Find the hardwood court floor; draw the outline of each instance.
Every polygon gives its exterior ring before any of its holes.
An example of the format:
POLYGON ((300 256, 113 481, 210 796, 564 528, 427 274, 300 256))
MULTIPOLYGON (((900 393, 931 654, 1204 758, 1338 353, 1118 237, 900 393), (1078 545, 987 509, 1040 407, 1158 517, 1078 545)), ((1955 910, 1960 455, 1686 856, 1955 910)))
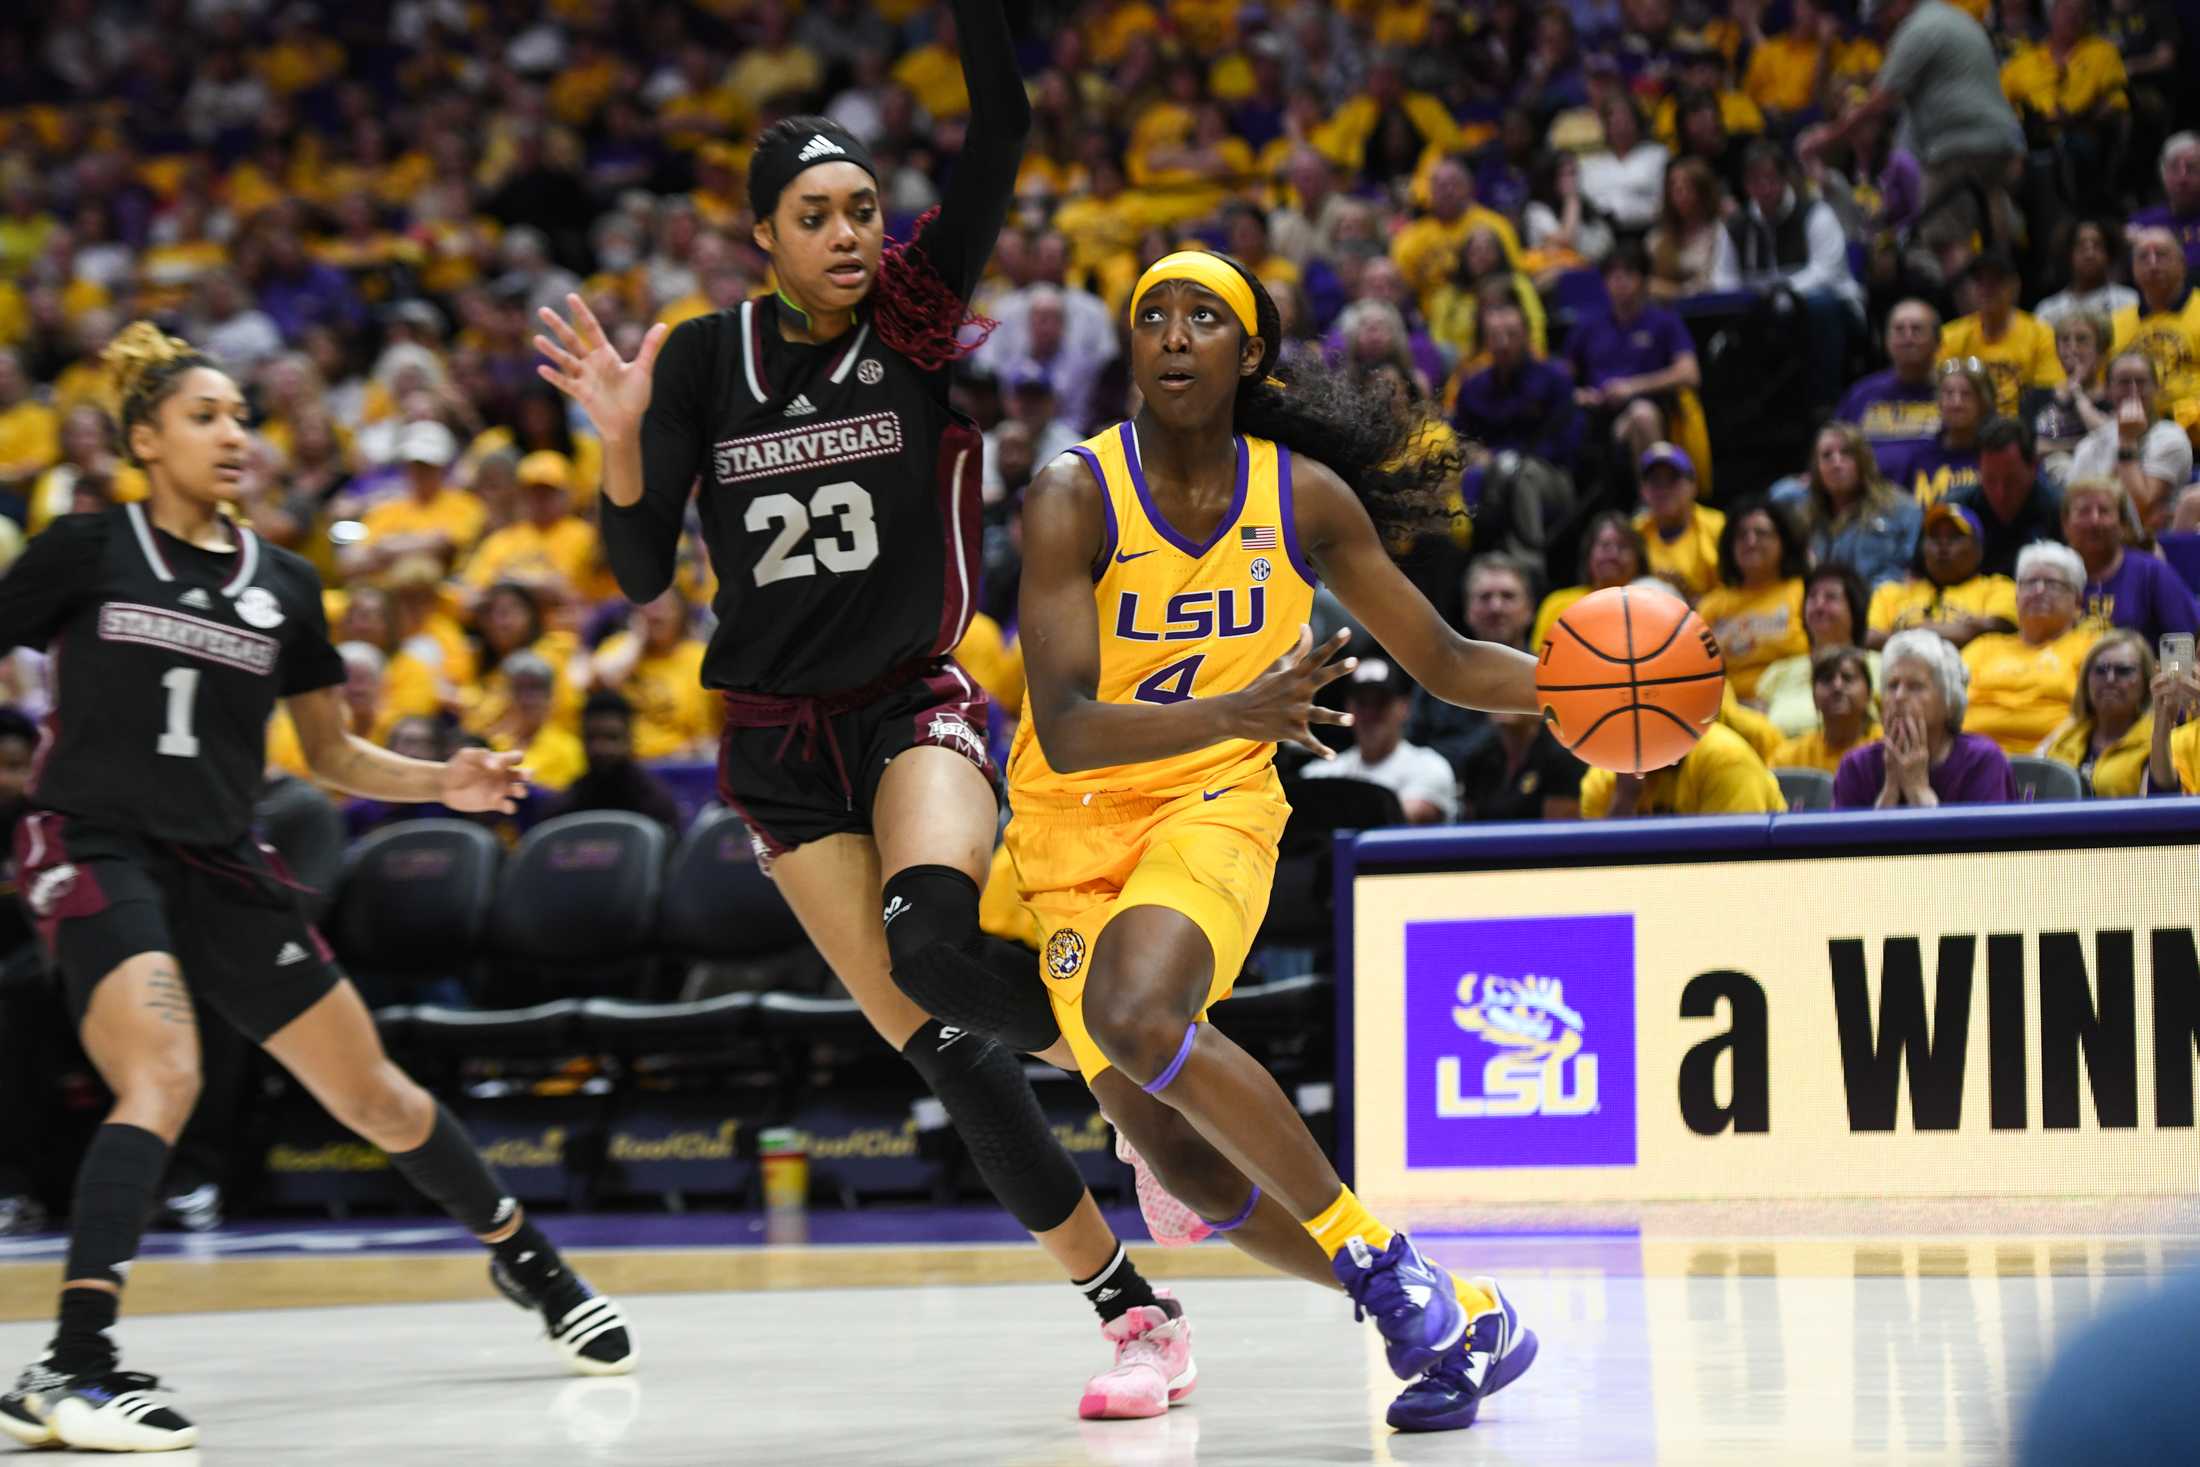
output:
MULTIPOLYGON (((484 1297, 478 1254, 158 1260, 141 1265, 123 1334, 130 1366, 162 1374, 202 1426, 205 1446, 167 1460, 185 1464, 789 1464, 1120 1464, 1124 1467, 1260 1467, 1288 1463, 1750 1464, 2003 1462, 2043 1361, 2081 1322, 2200 1259, 2186 1211, 2010 1213, 1946 1209, 1939 1216, 1780 1212, 1780 1227, 1733 1212, 1636 1216, 1631 1226, 1456 1234, 1427 1218, 1420 1234, 1440 1260, 1499 1275, 1544 1343, 1540 1362, 1467 1433, 1400 1438, 1381 1423, 1395 1389, 1373 1334, 1338 1297, 1274 1278, 1211 1278, 1240 1266, 1223 1247, 1140 1256, 1175 1273, 1194 1322, 1201 1385, 1189 1404, 1156 1423, 1080 1423, 1073 1414, 1080 1381, 1106 1359, 1088 1311, 1022 1248, 931 1245, 575 1252, 594 1279, 626 1296, 645 1358, 635 1377, 596 1382, 563 1377, 522 1314, 484 1297), (357 1304, 378 1291, 385 1299, 461 1291, 466 1301, 357 1304), (150 1315, 161 1287, 175 1307, 218 1311, 150 1315)), ((0 1299, 27 1306, 52 1283, 51 1263, 0 1266, 0 1299)), ((36 1353, 45 1325, 0 1324, 0 1369, 36 1353)))

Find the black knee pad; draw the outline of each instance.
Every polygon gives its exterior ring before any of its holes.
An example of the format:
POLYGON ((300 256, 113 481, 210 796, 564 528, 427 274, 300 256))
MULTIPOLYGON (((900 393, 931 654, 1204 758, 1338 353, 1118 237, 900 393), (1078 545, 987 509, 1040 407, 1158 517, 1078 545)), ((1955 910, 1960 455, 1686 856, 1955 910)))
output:
POLYGON ((903 869, 886 882, 884 918, 893 976, 902 992, 928 1013, 959 1028, 996 1038, 1013 1050, 1036 1053, 1053 1045, 1060 1033, 1033 957, 1025 950, 985 935, 978 926, 980 891, 968 874, 950 867, 927 865, 903 869))
POLYGON ((1023 1227, 1034 1233, 1046 1232, 1066 1222, 1085 1193, 1083 1181, 1041 1111, 1019 1057, 999 1042, 963 1028, 935 1022, 924 1024, 901 1051, 941 1102, 990 1190, 1023 1227))

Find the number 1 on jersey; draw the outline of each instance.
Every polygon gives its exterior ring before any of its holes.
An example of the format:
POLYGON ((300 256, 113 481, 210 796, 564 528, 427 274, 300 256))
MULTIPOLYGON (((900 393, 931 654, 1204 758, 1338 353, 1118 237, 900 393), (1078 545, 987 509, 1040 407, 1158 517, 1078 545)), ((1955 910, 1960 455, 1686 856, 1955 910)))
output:
POLYGON ((200 753, 200 741, 192 730, 196 691, 200 677, 200 669, 177 666, 163 675, 161 682, 167 692, 166 727, 157 740, 156 748, 159 755, 188 758, 195 757, 200 753))
POLYGON ((1166 705, 1189 700, 1195 695, 1190 691, 1207 654, 1202 653, 1182 659, 1158 670, 1140 683, 1133 695, 1137 701, 1166 705))

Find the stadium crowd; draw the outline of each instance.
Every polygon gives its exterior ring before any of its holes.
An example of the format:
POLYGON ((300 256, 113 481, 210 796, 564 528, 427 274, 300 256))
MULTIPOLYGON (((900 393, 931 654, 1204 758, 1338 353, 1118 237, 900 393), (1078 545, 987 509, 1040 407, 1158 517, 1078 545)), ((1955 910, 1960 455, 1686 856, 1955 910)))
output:
MULTIPOLYGON (((1143 263, 1196 239, 1250 263, 1279 301, 1291 352, 1324 353, 1442 405, 1466 461, 1453 533, 1406 551, 1416 578, 1474 633, 1533 647, 1586 591, 1647 581, 1691 600, 1725 649, 1731 684, 1723 721, 1680 766, 1638 780, 1584 772, 1537 723, 1458 713, 1383 669, 1348 685, 1362 712, 1346 773, 1393 787, 1411 821, 1780 808, 1775 767, 1834 772, 1837 802, 2009 797, 1998 755, 2060 760, 2089 796, 2200 791, 2200 680, 2155 668, 2158 638, 2195 629, 2193 442, 2200 406, 2200 134, 2181 130, 2176 16, 2157 2, 1879 0, 1861 16, 1820 0, 1258 3, 1229 0, 1082 0, 1017 17, 1037 126, 979 311, 996 323, 957 387, 987 437, 988 583, 964 660, 1015 718, 1016 499, 1039 465, 1130 408, 1123 304, 1143 263), (1784 395, 1730 402, 1744 380, 1784 395)), ((968 115, 948 10, 911 1, 401 0, 340 6, 265 0, 59 0, 0 42, 0 557, 60 516, 136 497, 97 355, 120 324, 147 315, 208 348, 248 386, 259 418, 244 508, 260 532, 309 556, 326 575, 356 731, 427 756, 467 739, 524 751, 541 791, 514 827, 561 808, 627 807, 676 823, 684 806, 661 778, 712 758, 719 710, 696 680, 713 585, 692 536, 678 588, 646 607, 619 600, 594 530, 601 446, 534 371, 534 310, 579 291, 628 351, 642 333, 772 289, 743 198, 747 139, 779 115, 823 110, 872 145, 896 233, 937 200, 968 115)), ((18 651, 0 673, 18 711, 43 711, 40 659, 18 651)), ((304 774, 294 735, 277 718, 271 769, 304 774)), ((410 812, 351 805, 351 833, 410 812)))

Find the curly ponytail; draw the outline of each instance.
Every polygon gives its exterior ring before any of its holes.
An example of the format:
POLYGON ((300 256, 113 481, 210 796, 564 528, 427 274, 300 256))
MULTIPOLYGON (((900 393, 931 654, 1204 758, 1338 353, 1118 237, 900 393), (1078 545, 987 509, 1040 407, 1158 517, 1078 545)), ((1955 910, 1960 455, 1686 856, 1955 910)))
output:
POLYGON ((1398 406, 1388 385, 1299 354, 1280 366, 1282 333, 1277 306, 1259 279, 1237 259, 1219 256, 1249 282, 1255 299, 1257 332, 1265 346, 1259 369, 1239 383, 1234 404, 1234 424, 1239 432, 1272 440, 1333 470, 1359 496, 1387 545, 1399 551, 1421 535, 1449 533, 1453 511, 1449 501, 1464 460, 1447 426, 1427 401, 1398 406))
POLYGON ((150 423, 162 402, 169 396, 185 373, 198 366, 215 367, 214 361, 182 338, 169 336, 151 321, 139 320, 122 329, 105 348, 100 358, 120 406, 120 433, 124 454, 135 465, 138 461, 129 446, 131 428, 139 422, 150 423))
POLYGON ((937 206, 919 217, 910 243, 892 244, 884 250, 872 294, 873 319, 880 341, 925 371, 938 371, 978 349, 999 323, 970 311, 913 242, 939 212, 937 206), (975 336, 966 340, 960 333, 965 325, 977 328, 975 336))

